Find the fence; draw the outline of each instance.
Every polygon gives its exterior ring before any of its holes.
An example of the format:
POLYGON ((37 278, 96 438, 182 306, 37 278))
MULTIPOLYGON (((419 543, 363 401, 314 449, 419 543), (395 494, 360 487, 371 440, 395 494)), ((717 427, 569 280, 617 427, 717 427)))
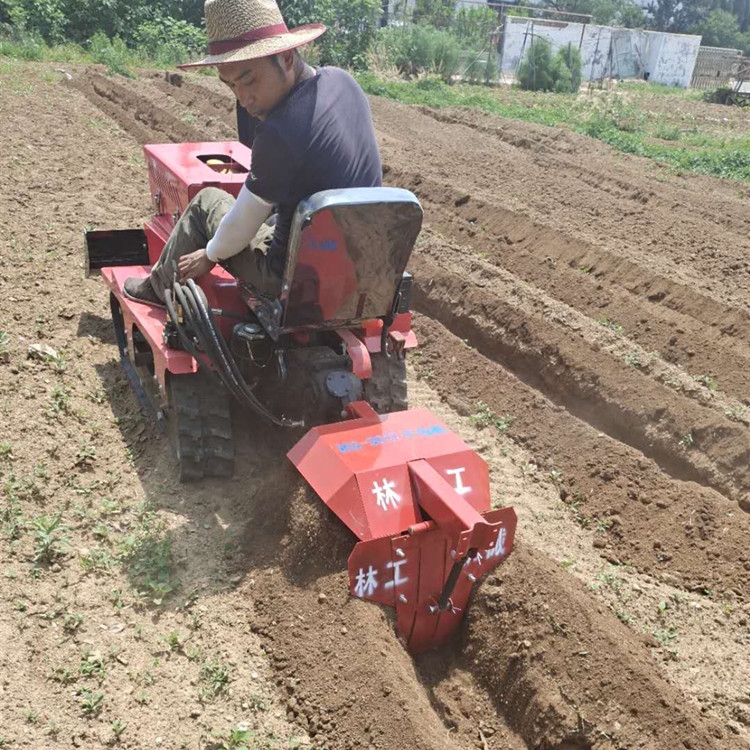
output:
POLYGON ((701 46, 698 55, 691 83, 691 87, 699 89, 710 90, 729 85, 731 79, 738 74, 742 58, 742 51, 734 49, 707 47, 701 46))

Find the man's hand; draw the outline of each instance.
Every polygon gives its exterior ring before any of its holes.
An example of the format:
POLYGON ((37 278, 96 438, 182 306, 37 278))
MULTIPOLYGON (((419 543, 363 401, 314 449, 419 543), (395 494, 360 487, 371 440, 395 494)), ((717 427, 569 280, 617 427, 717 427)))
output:
POLYGON ((179 258, 178 263, 179 281, 184 283, 187 279, 195 279, 209 272, 215 264, 207 256, 205 249, 200 249, 195 252, 186 255, 179 258))

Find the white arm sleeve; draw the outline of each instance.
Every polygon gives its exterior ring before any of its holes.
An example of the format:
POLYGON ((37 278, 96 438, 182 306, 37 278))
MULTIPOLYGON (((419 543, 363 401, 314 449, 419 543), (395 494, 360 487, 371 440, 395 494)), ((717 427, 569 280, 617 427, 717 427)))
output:
POLYGON ((244 185, 234 205, 221 221, 216 233, 206 246, 206 255, 211 261, 216 262, 227 259, 239 253, 249 245, 265 220, 271 213, 273 205, 253 194, 244 185))

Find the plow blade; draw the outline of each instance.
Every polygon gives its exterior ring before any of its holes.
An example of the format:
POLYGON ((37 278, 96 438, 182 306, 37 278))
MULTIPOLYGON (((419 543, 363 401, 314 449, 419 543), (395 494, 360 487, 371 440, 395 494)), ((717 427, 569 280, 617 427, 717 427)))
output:
POLYGON ((312 429, 289 453, 289 457, 320 497, 360 539, 348 561, 351 596, 396 608, 397 631, 414 654, 444 645, 460 625, 474 584, 511 554, 517 519, 513 508, 491 510, 487 464, 426 409, 379 416, 363 401, 349 406, 350 421, 312 429))

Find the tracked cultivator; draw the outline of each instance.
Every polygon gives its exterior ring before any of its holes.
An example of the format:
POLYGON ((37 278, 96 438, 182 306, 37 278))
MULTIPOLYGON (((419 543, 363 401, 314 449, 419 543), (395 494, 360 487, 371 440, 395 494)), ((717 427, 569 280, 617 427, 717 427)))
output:
POLYGON ((146 276, 190 200, 204 187, 220 187, 236 196, 249 171, 252 153, 238 142, 145 146, 155 213, 142 230, 87 232, 87 273, 101 273, 109 289, 114 326, 123 366, 143 405, 175 439, 181 480, 230 475, 235 467, 231 419, 237 419, 236 401, 280 428, 312 427, 288 456, 325 503, 360 539, 349 560, 351 595, 395 607, 398 630, 414 653, 444 644, 460 623, 474 583, 512 550, 516 519, 513 509, 491 510, 487 465, 426 410, 407 411, 405 356, 417 343, 409 310, 411 279, 405 268, 421 226, 422 210, 415 196, 404 190, 377 188, 326 191, 301 202, 294 217, 280 297, 269 300, 218 266, 203 278, 175 284, 163 310, 129 299, 122 290, 126 278, 146 276))

